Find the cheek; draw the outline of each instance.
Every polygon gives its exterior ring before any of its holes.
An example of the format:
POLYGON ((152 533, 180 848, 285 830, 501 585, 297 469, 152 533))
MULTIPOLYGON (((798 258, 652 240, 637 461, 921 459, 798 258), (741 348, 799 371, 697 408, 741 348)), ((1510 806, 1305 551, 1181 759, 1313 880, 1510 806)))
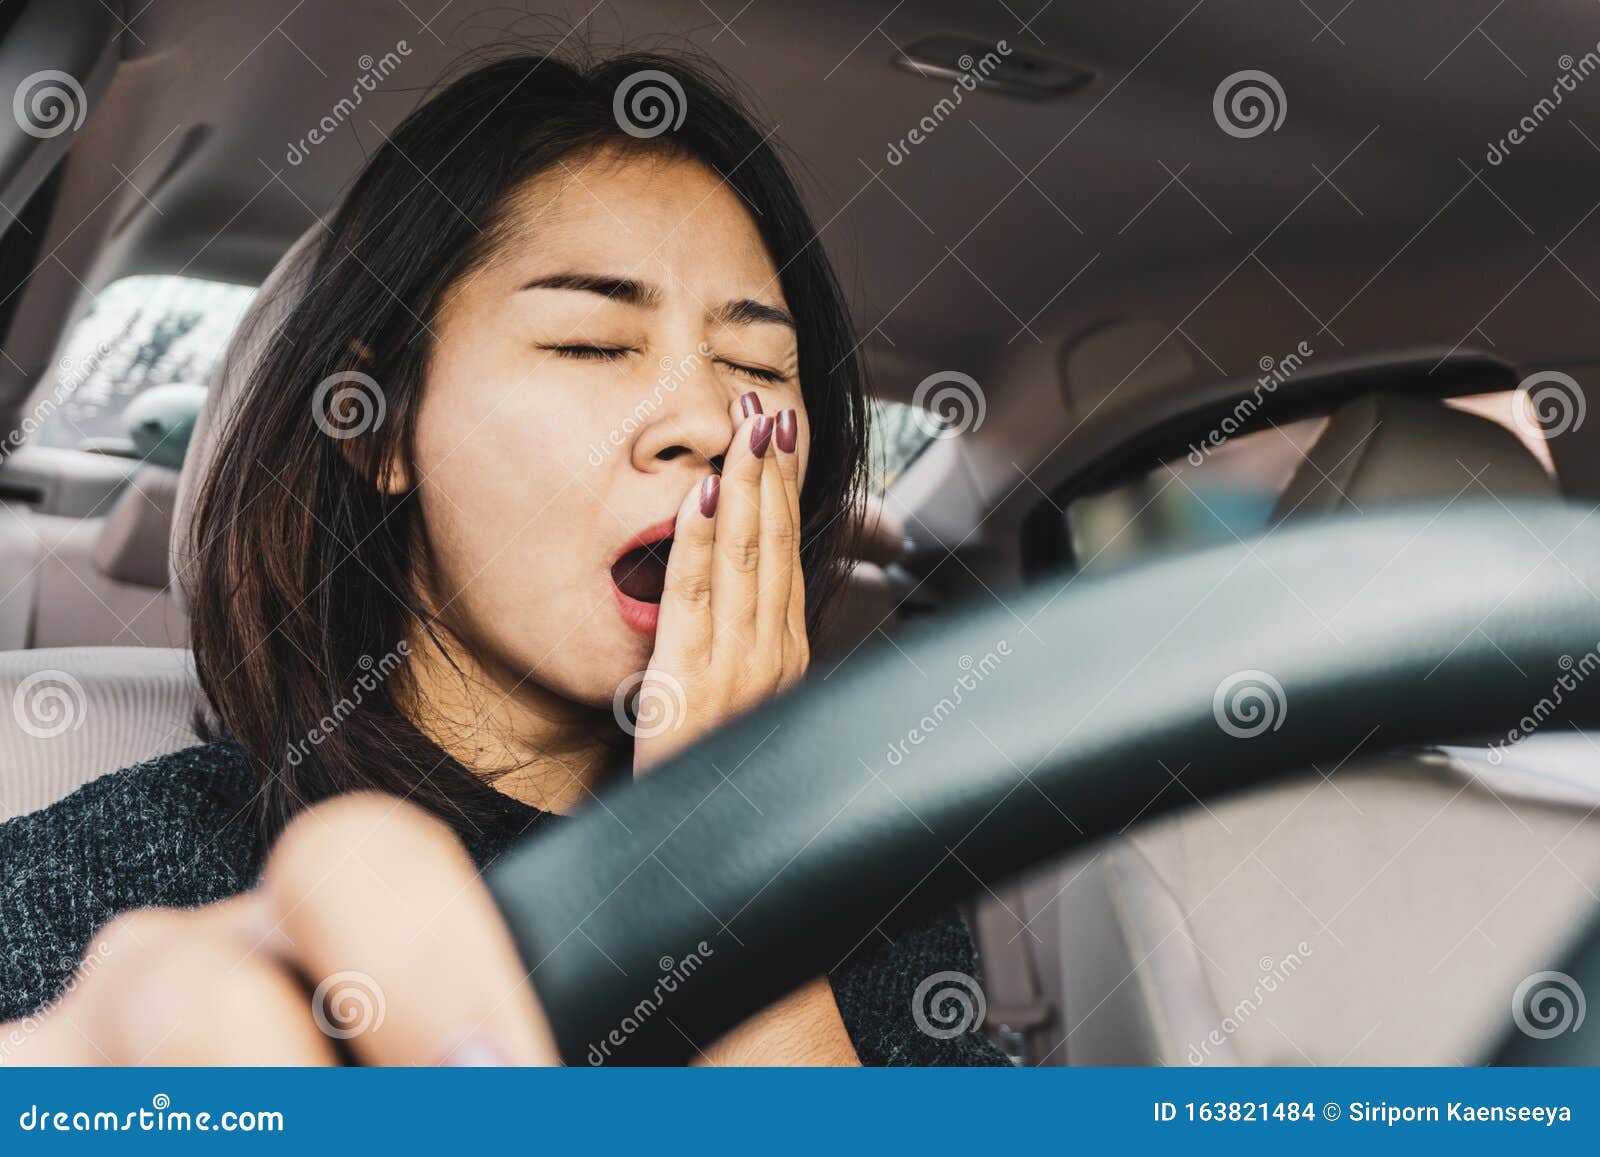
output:
POLYGON ((480 378, 453 389, 454 382, 441 383, 425 397, 417 422, 416 455, 420 498, 441 572, 450 589, 441 593, 447 598, 462 596, 473 605, 503 605, 550 593, 571 580, 563 565, 582 551, 588 491, 574 482, 575 472, 583 468, 584 442, 559 413, 536 405, 528 387, 498 388, 490 379, 480 378), (536 553, 540 565, 528 565, 536 553))

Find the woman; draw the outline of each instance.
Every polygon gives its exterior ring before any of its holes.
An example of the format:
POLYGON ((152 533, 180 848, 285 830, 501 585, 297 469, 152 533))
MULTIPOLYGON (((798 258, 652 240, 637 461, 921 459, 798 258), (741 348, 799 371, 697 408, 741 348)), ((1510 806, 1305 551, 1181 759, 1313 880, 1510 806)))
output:
MULTIPOLYGON (((1 1039, 22 1062, 259 1063, 541 1063, 555 1056, 535 992, 476 873, 517 839, 619 777, 641 774, 722 721, 795 683, 807 669, 809 637, 839 576, 861 482, 865 413, 847 310, 794 186, 767 140, 720 81, 675 60, 637 54, 586 68, 526 56, 470 72, 411 115, 371 157, 304 270, 262 307, 235 356, 254 359, 199 498, 186 574, 197 666, 219 739, 98 780, 50 809, 1 824, 0 1003, 1 1039), (639 685, 685 705, 671 725, 634 729, 613 704, 639 685), (337 985, 355 975, 382 1004, 382 1032, 345 1026, 337 985)), ((694 1042, 708 1063, 1005 1063, 975 1034, 942 1039, 917 1030, 910 995, 933 972, 975 970, 967 931, 953 918, 887 934, 719 1041, 694 1042)))

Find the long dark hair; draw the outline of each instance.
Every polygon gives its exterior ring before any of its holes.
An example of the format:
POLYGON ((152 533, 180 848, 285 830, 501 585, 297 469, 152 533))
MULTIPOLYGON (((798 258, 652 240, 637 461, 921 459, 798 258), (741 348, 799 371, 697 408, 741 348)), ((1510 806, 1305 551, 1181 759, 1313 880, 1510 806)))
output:
POLYGON ((197 671, 222 733, 239 743, 262 778, 261 821, 270 835, 307 804, 352 789, 377 789, 409 797, 459 828, 492 806, 480 775, 443 758, 402 709, 397 679, 388 678, 398 643, 419 637, 443 646, 418 589, 428 550, 414 495, 387 496, 374 482, 389 462, 412 463, 413 435, 431 347, 430 331, 447 291, 497 251, 514 192, 563 161, 601 149, 642 150, 693 158, 713 169, 751 208, 797 323, 799 371, 813 439, 802 503, 802 554, 813 630, 842 577, 861 493, 867 416, 853 330, 843 296, 792 177, 727 80, 705 66, 657 54, 629 54, 586 65, 531 55, 497 60, 460 77, 409 115, 372 156, 342 202, 305 271, 280 288, 295 297, 272 334, 243 334, 232 346, 253 361, 199 489, 187 577, 197 671), (379 385, 385 420, 354 437, 327 437, 330 378, 379 385), (649 118, 682 113, 681 123, 657 133, 649 118))

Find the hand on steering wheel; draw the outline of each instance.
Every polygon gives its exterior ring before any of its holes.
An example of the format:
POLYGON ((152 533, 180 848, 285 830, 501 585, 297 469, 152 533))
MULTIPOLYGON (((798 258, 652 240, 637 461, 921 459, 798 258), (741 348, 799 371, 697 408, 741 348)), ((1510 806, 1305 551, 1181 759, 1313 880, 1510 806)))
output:
POLYGON ((348 1060, 377 1065, 542 1065, 559 1063, 556 1049, 527 972, 474 865, 451 830, 413 805, 379 795, 349 795, 302 812, 275 844, 256 890, 219 903, 191 910, 144 909, 117 917, 98 935, 66 996, 23 1026, 0 1026, 0 1036, 21 1040, 11 1057, 26 1065, 329 1065, 348 1060))

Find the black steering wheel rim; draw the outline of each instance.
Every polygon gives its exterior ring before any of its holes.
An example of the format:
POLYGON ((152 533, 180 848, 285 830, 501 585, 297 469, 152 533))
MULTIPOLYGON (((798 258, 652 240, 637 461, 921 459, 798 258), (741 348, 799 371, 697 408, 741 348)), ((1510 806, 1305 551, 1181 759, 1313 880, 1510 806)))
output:
MULTIPOLYGON (((1193 796, 1208 801, 1371 744, 1381 748, 1505 735, 1529 709, 1528 693, 1559 675, 1562 658, 1600 642, 1600 529, 1586 510, 1562 502, 1457 501, 1306 519, 1259 537, 1094 579, 1056 578, 897 639, 714 733, 644 779, 609 792, 566 824, 528 840, 491 871, 490 885, 526 960, 565 1059, 580 1064, 599 1040, 612 1061, 672 1064, 804 981, 830 969, 886 917, 929 910, 1192 799, 1163 789, 1178 766, 1193 796), (697 968, 655 1014, 663 959, 693 953, 697 968)), ((1578 685, 1550 721, 1600 726, 1600 686, 1578 685)))

